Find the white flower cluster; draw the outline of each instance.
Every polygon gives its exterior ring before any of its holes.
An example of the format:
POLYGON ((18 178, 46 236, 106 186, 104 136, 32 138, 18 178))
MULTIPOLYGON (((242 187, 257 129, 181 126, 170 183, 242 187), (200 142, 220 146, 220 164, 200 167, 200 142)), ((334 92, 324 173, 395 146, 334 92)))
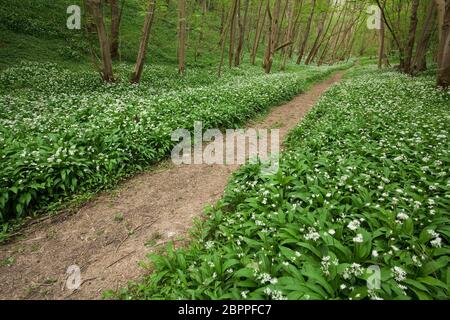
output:
POLYGON ((269 274, 267 273, 259 273, 258 275, 257 273, 256 279, 262 284, 275 284, 279 281, 275 278, 271 278, 273 277, 269 274))
POLYGON ((391 267, 391 271, 394 278, 397 282, 401 282, 405 280, 407 275, 407 272, 403 269, 401 267, 395 266, 392 269, 391 267))
POLYGON ((429 229, 427 231, 429 235, 434 239, 430 241, 430 243, 431 245, 436 248, 440 248, 442 245, 442 239, 438 233, 435 230, 429 229))
POLYGON ((360 264, 356 263, 352 263, 351 265, 344 270, 342 274, 344 279, 348 280, 355 276, 355 277, 358 276, 362 275, 365 271, 365 270, 360 264))
POLYGON ((347 226, 350 230, 354 231, 358 229, 360 226, 361 222, 358 220, 352 220, 347 226))
POLYGON ((320 240, 320 235, 314 227, 308 227, 308 233, 304 235, 304 237, 306 240, 310 240, 317 241, 319 238, 320 240))
POLYGON ((321 268, 323 273, 327 276, 331 275, 329 269, 331 265, 336 266, 338 266, 339 262, 340 261, 336 258, 332 260, 330 256, 324 256, 322 259, 321 264, 321 268))
POLYGON ((270 298, 274 300, 287 300, 287 299, 283 294, 281 291, 272 289, 268 287, 264 289, 264 294, 270 298))

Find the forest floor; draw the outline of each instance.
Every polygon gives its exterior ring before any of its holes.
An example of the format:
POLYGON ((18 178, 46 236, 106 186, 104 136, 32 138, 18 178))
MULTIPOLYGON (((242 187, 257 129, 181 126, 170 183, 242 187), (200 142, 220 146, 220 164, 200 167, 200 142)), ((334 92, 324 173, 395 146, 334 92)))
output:
MULTIPOLYGON (((231 175, 239 167, 235 165, 186 165, 176 166, 169 159, 154 167, 151 171, 137 175, 123 183, 114 191, 103 193, 70 215, 61 215, 38 223, 24 230, 24 236, 0 247, 0 261, 9 261, 0 265, 0 299, 99 299, 105 290, 121 288, 129 281, 137 279, 147 272, 138 262, 145 261, 147 253, 157 250, 171 240, 182 241, 193 224, 193 219, 198 216, 207 205, 212 205, 219 200, 231 175), (67 268, 74 264, 81 268, 82 283, 79 290, 73 291, 66 288, 67 268)), ((279 129, 281 142, 292 127, 296 126, 329 87, 341 79, 343 72, 338 72, 328 79, 311 87, 309 91, 298 96, 288 103, 272 109, 266 116, 247 125, 252 128, 279 129)))

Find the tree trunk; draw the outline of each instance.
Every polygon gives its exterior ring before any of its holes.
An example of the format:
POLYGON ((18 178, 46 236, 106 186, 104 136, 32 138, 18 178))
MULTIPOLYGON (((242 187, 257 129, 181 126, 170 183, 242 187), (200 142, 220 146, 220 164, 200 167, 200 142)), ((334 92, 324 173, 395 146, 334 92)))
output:
POLYGON ((432 34, 436 12, 436 7, 435 2, 432 1, 429 5, 425 22, 417 47, 414 62, 414 72, 419 72, 427 70, 426 56, 429 45, 430 39, 432 34))
MULTIPOLYGON (((318 53, 320 48, 321 48, 330 28, 335 14, 336 9, 331 9, 332 6, 330 5, 331 3, 329 0, 328 3, 327 8, 332 10, 331 15, 328 22, 324 32, 323 32, 319 42, 317 44, 315 49, 311 52, 310 57, 308 57, 307 64, 311 63, 314 60, 318 53)), ((324 23, 325 22, 328 15, 328 9, 324 19, 324 23)))
POLYGON ((289 49, 289 59, 292 59, 293 53, 294 53, 294 49, 297 43, 300 45, 301 39, 301 34, 298 30, 300 26, 301 21, 300 20, 300 16, 302 12, 303 4, 303 0, 296 0, 296 3, 294 7, 294 12, 296 12, 297 13, 293 24, 292 37, 294 43, 289 49))
POLYGON ((152 25, 153 24, 154 12, 156 8, 156 0, 149 0, 146 16, 145 18, 143 30, 138 54, 135 67, 130 81, 133 83, 138 83, 140 82, 144 65, 148 42, 152 25))
POLYGON ((323 13, 323 17, 319 22, 317 33, 315 40, 307 58, 305 62, 306 65, 309 65, 312 61, 316 53, 316 51, 318 48, 321 37, 324 30, 327 14, 325 13, 323 13))
MULTIPOLYGON (((279 42, 282 37, 281 38, 282 29, 284 21, 286 14, 287 8, 290 0, 286 0, 286 2, 280 16, 279 21, 279 26, 278 31, 276 37, 276 48, 279 44, 279 42)), ((280 8, 281 10, 281 7, 280 8)))
POLYGON ((239 65, 243 55, 243 47, 246 33, 248 22, 248 14, 250 2, 250 0, 245 0, 244 7, 244 16, 242 26, 241 34, 242 40, 241 47, 239 51, 239 65))
MULTIPOLYGON (((342 29, 346 14, 347 7, 347 3, 346 2, 344 6, 340 12, 336 22, 333 26, 330 36, 328 36, 325 46, 320 57, 319 56, 318 65, 322 65, 328 52, 329 46, 333 37, 335 34, 336 29, 338 25, 340 25, 342 29), (341 18, 343 18, 343 23, 339 23, 341 22, 341 18)), ((332 15, 330 21, 331 22, 333 18, 334 15, 332 15)), ((324 36, 324 40, 327 33, 327 32, 325 32, 324 36)), ((343 30, 339 30, 340 33, 343 30)), ((333 52, 332 55, 334 54, 333 52)))
POLYGON ((381 21, 380 25, 379 36, 379 43, 378 62, 378 68, 381 70, 384 64, 385 46, 385 25, 384 21, 381 21))
POLYGON ((249 1, 250 0, 246 0, 244 5, 245 7, 244 11, 245 9, 244 17, 242 17, 241 12, 241 4, 240 0, 238 0, 237 21, 238 21, 239 31, 239 35, 237 44, 236 48, 234 65, 236 66, 236 67, 240 65, 240 60, 243 47, 243 43, 245 34, 245 26, 247 17, 249 1))
POLYGON ((179 13, 178 38, 179 41, 178 46, 178 70, 181 75, 185 72, 185 60, 186 38, 186 7, 185 0, 179 0, 179 5, 178 9, 179 13))
POLYGON ((230 21, 230 33, 229 54, 229 67, 231 68, 233 64, 234 51, 235 41, 236 18, 239 4, 239 0, 234 0, 232 6, 231 16, 230 21))
POLYGON ((254 65, 260 41, 261 34, 265 24, 265 20, 267 15, 267 8, 264 12, 263 18, 261 23, 261 13, 263 8, 264 0, 260 0, 260 2, 258 10, 258 16, 256 26, 256 31, 253 45, 251 55, 251 64, 254 65))
POLYGON ((111 41, 110 46, 111 56, 114 60, 115 59, 119 58, 119 43, 120 21, 120 16, 119 9, 118 0, 108 0, 110 1, 111 11, 111 41))
POLYGON ((440 31, 439 29, 440 37, 438 53, 438 66, 437 85, 445 89, 448 89, 450 82, 450 0, 435 0, 438 10, 438 14, 440 21, 440 31))
MULTIPOLYGON (((294 8, 290 7, 288 1, 287 5, 288 17, 288 25, 285 39, 285 43, 292 42, 292 36, 294 20, 294 8)), ((283 51, 283 57, 281 66, 281 70, 284 71, 285 69, 288 56, 288 50, 286 49, 284 50, 283 51)), ((289 45, 292 46, 292 43, 289 45)))
POLYGON ((248 5, 248 10, 246 22, 245 27, 244 25, 245 31, 245 46, 249 54, 251 53, 251 43, 250 38, 252 30, 252 26, 254 17, 251 13, 252 11, 252 7, 253 7, 250 0, 248 0, 249 4, 248 5))
MULTIPOLYGON (((338 51, 339 40, 340 40, 343 28, 344 28, 345 22, 345 15, 344 18, 341 23, 337 33, 336 40, 333 47, 332 55, 332 59, 333 63, 335 62, 337 53, 338 51)), ((345 5, 347 9, 347 2, 345 5)))
POLYGON ((232 12, 234 8, 232 5, 229 13, 223 22, 223 26, 222 31, 220 37, 221 53, 221 57, 218 69, 218 77, 221 77, 222 69, 223 63, 224 65, 225 45, 226 47, 227 34, 230 22, 231 22, 232 12))
POLYGON ((316 0, 312 0, 311 9, 311 11, 308 19, 307 26, 305 32, 305 36, 302 43, 298 57, 296 63, 299 64, 300 64, 303 58, 308 40, 311 28, 313 18, 315 10, 316 0))
POLYGON ((264 67, 266 74, 270 73, 272 67, 275 51, 276 51, 277 37, 279 25, 279 19, 281 3, 281 0, 275 0, 273 12, 271 16, 270 9, 270 1, 268 1, 268 5, 267 7, 268 13, 270 20, 270 25, 268 35, 266 52, 264 60, 264 67))
POLYGON ((412 62, 414 46, 415 42, 416 32, 418 22, 417 13, 419 5, 419 0, 413 0, 412 7, 410 22, 409 34, 408 41, 406 49, 406 55, 404 68, 404 72, 410 74, 412 73, 412 62))
POLYGON ((102 64, 102 69, 101 74, 104 81, 108 82, 112 82, 115 80, 113 74, 111 54, 110 49, 110 44, 107 35, 102 12, 101 4, 101 0, 88 0, 87 4, 90 9, 88 10, 92 13, 98 36, 101 54, 102 64))
MULTIPOLYGON (((402 43, 400 42, 396 32, 395 32, 388 19, 384 6, 381 5, 380 0, 376 0, 378 6, 381 11, 382 15, 382 19, 385 25, 388 29, 391 35, 393 40, 399 51, 400 69, 400 70, 404 70, 405 64, 405 60, 404 49, 402 43)), ((402 7, 401 6, 402 1, 400 1, 399 8, 398 10, 400 11, 402 7)), ((400 14, 400 12, 397 13, 400 14)))

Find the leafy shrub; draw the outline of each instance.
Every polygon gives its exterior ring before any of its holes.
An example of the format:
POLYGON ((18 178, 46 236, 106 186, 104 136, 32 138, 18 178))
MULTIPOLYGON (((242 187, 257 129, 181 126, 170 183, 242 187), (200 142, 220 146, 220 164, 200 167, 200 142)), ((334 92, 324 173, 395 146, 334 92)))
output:
POLYGON ((434 88, 434 80, 428 77, 415 79, 392 72, 376 73, 366 68, 351 79, 330 89, 302 123, 290 134, 278 173, 268 177, 261 174, 261 165, 249 165, 239 170, 230 183, 222 200, 207 212, 208 218, 195 230, 192 242, 188 247, 175 250, 171 248, 163 255, 151 255, 155 272, 140 283, 134 283, 116 293, 106 293, 125 299, 328 299, 448 299, 450 279, 448 264, 450 228, 449 211, 449 160, 448 151, 450 95, 434 88), (367 271, 379 269, 381 286, 367 287, 367 282, 374 274, 367 271))

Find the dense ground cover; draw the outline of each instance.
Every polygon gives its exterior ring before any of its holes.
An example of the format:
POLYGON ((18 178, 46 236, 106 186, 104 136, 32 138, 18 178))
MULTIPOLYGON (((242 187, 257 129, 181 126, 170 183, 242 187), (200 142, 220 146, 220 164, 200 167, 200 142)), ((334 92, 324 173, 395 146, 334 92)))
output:
POLYGON ((140 86, 130 85, 127 81, 130 65, 121 65, 117 70, 121 80, 111 85, 103 84, 94 71, 70 71, 53 64, 24 63, 0 73, 0 160, 0 222, 22 217, 40 208, 73 194, 108 187, 119 179, 161 159, 169 153, 173 144, 170 138, 172 131, 178 128, 193 129, 193 121, 202 121, 205 128, 232 128, 269 107, 289 99, 306 89, 309 84, 324 78, 332 72, 350 66, 346 64, 329 67, 291 67, 288 72, 265 75, 259 68, 249 67, 228 71, 220 80, 215 74, 215 69, 191 69, 185 77, 179 77, 175 68, 163 66, 149 67, 140 86))
POLYGON ((365 67, 351 74, 351 79, 332 88, 288 139, 286 153, 282 156, 280 171, 272 176, 261 175, 260 165, 250 165, 241 169, 230 183, 223 199, 207 212, 208 217, 194 231, 192 242, 187 248, 171 249, 164 255, 152 255, 154 272, 142 282, 133 284, 117 293, 120 298, 173 299, 414 299, 448 299, 450 280, 448 264, 450 228, 449 137, 450 95, 434 88, 432 77, 413 78, 393 72, 371 72, 370 68, 365 67), (366 281, 380 268, 380 287, 375 280, 369 290, 366 281))

